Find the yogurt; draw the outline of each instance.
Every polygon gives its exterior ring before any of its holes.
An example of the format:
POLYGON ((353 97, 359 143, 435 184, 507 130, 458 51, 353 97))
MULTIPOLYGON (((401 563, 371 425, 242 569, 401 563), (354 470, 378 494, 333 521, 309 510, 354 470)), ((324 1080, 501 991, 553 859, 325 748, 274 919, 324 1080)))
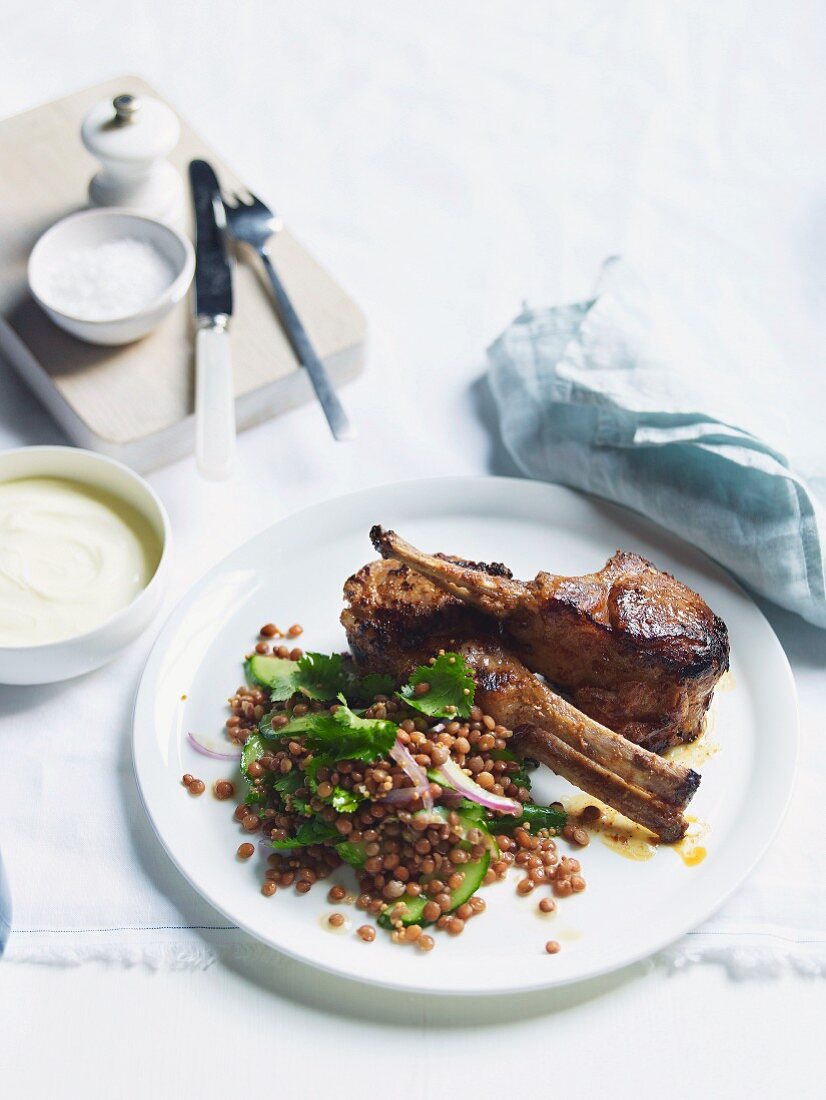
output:
POLYGON ((141 514, 122 501, 92 486, 60 478, 35 477, 0 483, 0 647, 33 646, 72 637, 96 628, 132 602, 151 580, 161 558, 161 541, 151 525, 141 514))

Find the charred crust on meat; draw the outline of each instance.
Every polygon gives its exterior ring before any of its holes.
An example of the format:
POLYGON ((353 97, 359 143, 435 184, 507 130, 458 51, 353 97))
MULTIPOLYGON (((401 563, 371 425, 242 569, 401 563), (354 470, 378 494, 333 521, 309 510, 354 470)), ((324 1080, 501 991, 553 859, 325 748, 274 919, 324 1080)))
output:
MULTIPOLYGON (((444 561, 494 577, 513 579, 512 571, 502 563, 495 562, 491 563, 479 562, 464 559, 457 556, 437 553, 433 556, 444 561)), ((399 538, 394 530, 385 530, 382 526, 377 524, 370 529, 369 536, 374 549, 385 559, 393 559, 392 540, 399 538)))
POLYGON ((375 550, 383 557, 388 557, 392 556, 388 544, 388 538, 396 533, 392 531, 386 532, 381 525, 377 524, 371 527, 369 534, 370 540, 375 550))
POLYGON ((508 579, 513 579, 513 574, 511 570, 502 563, 488 563, 471 561, 454 556, 441 553, 437 553, 433 556, 444 561, 494 577, 500 577, 508 579))

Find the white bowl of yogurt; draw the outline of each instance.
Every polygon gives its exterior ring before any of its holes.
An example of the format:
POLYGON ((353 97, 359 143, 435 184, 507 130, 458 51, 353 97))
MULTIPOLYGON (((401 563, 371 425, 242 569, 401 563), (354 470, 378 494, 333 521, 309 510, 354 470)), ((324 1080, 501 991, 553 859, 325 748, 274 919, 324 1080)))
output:
POLYGON ((166 584, 171 537, 169 518, 159 498, 142 478, 116 461, 89 451, 69 447, 39 446, 0 452, 0 684, 35 684, 60 681, 84 674, 110 661, 141 634, 158 612, 166 584))
POLYGON ((119 345, 135 341, 151 332, 186 294, 194 273, 194 251, 189 240, 171 226, 159 220, 117 208, 86 209, 62 219, 43 234, 33 248, 28 261, 28 283, 32 296, 54 323, 76 337, 95 344, 119 345))

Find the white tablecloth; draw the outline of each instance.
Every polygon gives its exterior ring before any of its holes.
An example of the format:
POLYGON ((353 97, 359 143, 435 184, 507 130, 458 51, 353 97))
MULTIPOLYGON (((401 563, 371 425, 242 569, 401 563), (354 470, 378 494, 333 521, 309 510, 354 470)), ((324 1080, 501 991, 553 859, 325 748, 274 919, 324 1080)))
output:
MULTIPOLYGON (((125 10, 86 0, 72 6, 10 2, 0 46, 0 111, 7 114, 119 71, 139 71, 158 84, 280 210, 358 299, 370 322, 369 372, 343 394, 362 428, 359 442, 347 448, 331 443, 319 411, 311 406, 245 434, 235 481, 212 487, 199 482, 190 460, 157 472, 151 479, 169 508, 178 541, 174 593, 262 525, 313 501, 366 485, 422 475, 511 471, 490 428, 490 410, 481 385, 484 349, 523 301, 552 302, 587 294, 602 258, 620 250, 660 286, 699 302, 722 324, 737 326, 744 354, 776 357, 788 387, 801 372, 819 369, 823 344, 824 148, 820 136, 825 81, 820 54, 826 11, 812 4, 459 3, 337 4, 180 2, 125 10)), ((196 1085, 204 1096, 257 1083, 238 1070, 234 1052, 271 1034, 271 1048, 259 1048, 275 1088, 295 1096, 307 1081, 353 1096, 369 1065, 393 1073, 401 1044, 438 1058, 449 1073, 482 1096, 501 1092, 519 1069, 555 1051, 582 1084, 636 1094, 665 1076, 674 1095, 763 1095, 770 1085, 804 1096, 816 1096, 814 1009, 823 987, 790 978, 745 986, 702 968, 669 982, 640 968, 581 990, 492 1007, 444 1008, 349 988, 283 960, 262 968, 220 967, 199 975, 0 967, 4 1016, 2 1048, 11 1096, 44 1084, 56 1095, 103 1095, 104 1075, 118 1073, 124 1096, 196 1085), (771 1057, 771 1016, 804 1046, 795 1060, 771 1057), (628 1060, 621 1019, 650 1064, 631 1068, 617 1084, 610 1058, 628 1060), (481 1027, 505 1044, 494 1066, 479 1065, 481 1027), (98 1036, 93 1069, 77 1042, 91 1027, 98 1036), (707 1056, 675 1074, 675 1053, 707 1056), (152 1059, 123 1060, 151 1038, 152 1059), (340 1070, 315 1053, 333 1048, 340 1070)), ((796 669, 805 737, 821 736, 826 637, 782 613, 769 613, 796 669)), ((61 435, 14 379, 0 372, 0 445, 57 441, 61 435)), ((94 679, 38 691, 38 703, 69 736, 95 715, 94 679)), ((0 688, 0 738, 25 735, 30 690, 0 688)), ((149 639, 120 660, 124 708, 149 639)), ((126 710, 111 736, 126 744, 126 710)))

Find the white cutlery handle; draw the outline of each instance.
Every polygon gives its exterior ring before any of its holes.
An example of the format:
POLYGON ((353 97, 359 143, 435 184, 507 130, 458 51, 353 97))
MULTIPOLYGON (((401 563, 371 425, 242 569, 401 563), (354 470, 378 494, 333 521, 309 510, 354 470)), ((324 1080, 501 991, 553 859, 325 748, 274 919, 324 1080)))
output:
POLYGON ((195 347, 196 367, 196 461, 202 476, 210 480, 220 480, 229 476, 233 465, 235 440, 235 411, 229 337, 224 325, 216 324, 197 330, 195 347))

